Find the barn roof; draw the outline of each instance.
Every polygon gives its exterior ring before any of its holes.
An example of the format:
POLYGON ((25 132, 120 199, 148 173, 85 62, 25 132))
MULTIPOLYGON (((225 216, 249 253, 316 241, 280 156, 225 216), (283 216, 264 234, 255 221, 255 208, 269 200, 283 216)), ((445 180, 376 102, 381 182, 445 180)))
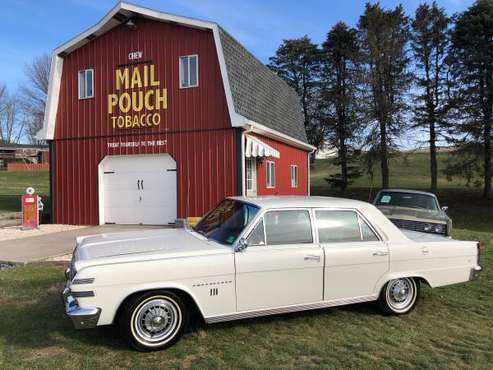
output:
POLYGON ((63 63, 63 57, 108 31, 136 16, 164 22, 169 22, 199 29, 212 30, 217 53, 231 121, 232 127, 242 127, 251 131, 283 141, 306 150, 312 150, 316 148, 308 144, 306 136, 299 98, 294 90, 243 47, 240 43, 215 23, 164 13, 127 3, 120 2, 104 17, 95 25, 53 51, 48 97, 43 128, 36 134, 40 140, 50 140, 54 138, 54 131, 63 63))
POLYGON ((223 50, 227 71, 236 112, 243 116, 256 122, 262 123, 266 126, 306 143, 307 140, 299 97, 295 91, 290 86, 256 58, 244 47, 223 29, 219 26, 219 33, 223 50))

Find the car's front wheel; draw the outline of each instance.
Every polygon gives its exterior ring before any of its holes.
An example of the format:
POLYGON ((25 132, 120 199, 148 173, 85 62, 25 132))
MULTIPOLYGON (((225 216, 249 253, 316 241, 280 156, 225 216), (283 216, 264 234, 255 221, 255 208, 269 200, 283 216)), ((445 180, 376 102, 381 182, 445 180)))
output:
POLYGON ((177 295, 171 292, 165 291, 156 291, 139 294, 133 297, 125 304, 120 321, 120 328, 123 334, 131 345, 136 349, 142 351, 151 351, 160 350, 168 347, 175 343, 182 335, 188 323, 189 315, 182 299, 177 295))
POLYGON ((413 310, 419 298, 419 282, 412 278, 399 278, 388 281, 382 289, 379 299, 379 304, 384 313, 389 314, 406 314, 413 310))

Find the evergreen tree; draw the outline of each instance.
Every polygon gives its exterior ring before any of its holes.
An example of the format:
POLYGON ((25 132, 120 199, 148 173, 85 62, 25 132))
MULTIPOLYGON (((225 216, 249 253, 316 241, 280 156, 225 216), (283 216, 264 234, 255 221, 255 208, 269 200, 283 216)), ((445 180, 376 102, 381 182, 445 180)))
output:
POLYGON ((449 40, 448 30, 450 22, 443 8, 438 7, 437 3, 433 2, 431 6, 427 4, 423 4, 418 7, 415 14, 415 18, 412 23, 412 45, 416 66, 415 80, 418 90, 415 101, 414 113, 416 122, 414 126, 428 129, 429 138, 431 191, 436 193, 438 176, 437 153, 436 145, 440 128, 446 124, 448 105, 447 95, 448 87, 447 79, 448 69, 446 62, 449 40))
POLYGON ((450 127, 451 141, 457 148, 458 160, 454 163, 448 165, 446 172, 448 176, 458 174, 465 175, 469 180, 479 175, 482 179, 484 197, 491 197, 492 161, 493 92, 493 0, 478 0, 467 10, 457 17, 452 34, 450 55, 452 76, 456 85, 456 97, 458 120, 454 126, 450 127))
POLYGON ((323 141, 323 135, 318 120, 317 110, 316 109, 319 96, 320 58, 320 52, 317 46, 311 42, 307 35, 298 39, 292 39, 284 40, 276 52, 275 56, 270 58, 269 68, 276 73, 282 78, 293 88, 294 88, 300 97, 304 118, 304 122, 308 140, 313 145, 319 148, 323 141))
POLYGON ((348 185, 352 183, 353 179, 361 175, 357 167, 353 165, 357 152, 354 146, 358 140, 358 134, 361 133, 357 110, 357 61, 359 53, 356 30, 348 28, 346 24, 339 22, 330 31, 323 46, 322 63, 322 76, 321 111, 323 115, 322 123, 324 128, 326 143, 332 147, 336 148, 338 154, 336 163, 340 168, 341 172, 331 176, 326 179, 332 186, 337 187, 344 193, 348 185))
POLYGON ((411 81, 411 75, 408 70, 410 60, 407 48, 410 36, 408 20, 401 5, 391 10, 384 10, 378 3, 374 4, 366 3, 365 12, 360 18, 358 25, 364 77, 363 82, 366 86, 366 115, 369 121, 375 123, 368 131, 368 143, 372 150, 378 150, 381 169, 382 185, 385 188, 389 186, 389 156, 395 148, 395 140, 402 132, 405 122, 404 116, 407 108, 406 97, 411 81))

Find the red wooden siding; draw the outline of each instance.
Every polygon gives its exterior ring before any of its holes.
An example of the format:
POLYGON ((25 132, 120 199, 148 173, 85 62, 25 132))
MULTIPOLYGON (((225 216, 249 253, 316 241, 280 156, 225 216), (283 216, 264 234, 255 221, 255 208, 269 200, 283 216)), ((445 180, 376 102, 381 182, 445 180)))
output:
MULTIPOLYGON (((123 25, 117 27, 64 57, 62 77, 56 123, 55 139, 89 137, 135 133, 160 132, 182 130, 196 130, 206 128, 222 128, 231 127, 217 55, 212 32, 143 19, 136 19, 137 30, 133 31, 129 30, 123 25), (148 61, 155 66, 156 77, 161 83, 160 88, 166 88, 168 96, 168 108, 161 111, 161 122, 159 126, 148 128, 124 129, 113 129, 107 109, 107 95, 115 92, 115 71, 119 65, 129 64, 128 54, 133 51, 143 51, 142 61, 148 61), (179 89, 179 56, 198 54, 199 76, 199 86, 195 88, 179 89), (94 68, 94 98, 78 100, 78 70, 94 68)), ((142 64, 133 64, 141 68, 142 64)), ((134 67, 129 66, 131 72, 134 67)), ((148 91, 145 87, 141 91, 148 91)))
POLYGON ((49 169, 49 164, 47 163, 27 164, 29 163, 8 163, 7 166, 7 171, 13 172, 26 171, 48 171, 49 169))
MULTIPOLYGON (((53 194, 54 223, 95 224, 99 223, 98 198, 98 164, 107 155, 170 153, 177 163, 178 217, 200 216, 226 195, 235 195, 237 187, 235 130, 231 128, 230 120, 212 32, 138 18, 136 18, 137 31, 130 31, 123 25, 113 29, 64 57, 63 68, 53 147, 54 155, 53 194), (108 94, 124 92, 115 90, 115 70, 120 66, 129 64, 128 54, 134 51, 143 51, 140 67, 144 64, 155 66, 156 79, 160 81, 160 88, 167 88, 167 110, 160 110, 161 122, 159 126, 147 128, 123 129, 113 129, 107 107, 108 94), (179 89, 179 56, 198 54, 199 76, 199 87, 179 89), (94 69, 94 98, 78 100, 78 70, 94 69), (167 140, 167 145, 126 148, 109 148, 107 143, 122 142, 141 142, 150 140, 167 140)), ((126 91, 147 91, 151 87, 126 91)), ((130 76, 134 67, 130 65, 130 76)))
POLYGON ((280 158, 264 158, 257 165, 257 195, 308 195, 308 157, 307 152, 272 139, 257 135, 258 138, 280 152, 280 158), (275 188, 267 188, 266 183, 266 161, 273 161, 275 164, 275 188), (298 165, 298 187, 294 188, 291 187, 291 178, 290 165, 298 165))
POLYGON ((98 202, 98 165, 105 155, 123 155, 169 153, 177 163, 178 217, 201 216, 225 196, 236 194, 236 152, 235 131, 231 129, 216 130, 160 135, 139 135, 105 138, 92 138, 76 140, 59 140, 54 143, 55 164, 54 185, 54 209, 55 223, 80 224, 99 224, 98 202), (117 142, 120 140, 126 142, 149 140, 167 140, 167 145, 154 147, 107 148, 108 142, 117 142))

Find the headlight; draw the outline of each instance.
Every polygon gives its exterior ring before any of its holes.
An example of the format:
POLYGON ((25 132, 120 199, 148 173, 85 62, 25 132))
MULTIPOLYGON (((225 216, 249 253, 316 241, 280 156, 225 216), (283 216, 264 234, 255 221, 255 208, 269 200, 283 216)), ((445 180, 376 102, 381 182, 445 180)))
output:
POLYGON ((435 233, 437 233, 442 234, 444 231, 444 225, 438 224, 439 225, 435 225, 434 229, 435 233))
POLYGON ((428 232, 432 231, 432 225, 430 224, 425 224, 424 227, 424 231, 427 232, 428 232))

